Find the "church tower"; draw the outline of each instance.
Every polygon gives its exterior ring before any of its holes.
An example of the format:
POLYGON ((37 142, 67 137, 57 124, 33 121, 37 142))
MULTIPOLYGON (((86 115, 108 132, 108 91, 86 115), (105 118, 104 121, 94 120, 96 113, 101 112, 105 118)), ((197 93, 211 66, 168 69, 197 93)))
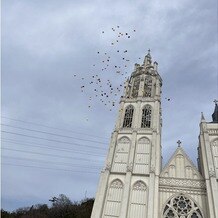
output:
POLYGON ((157 62, 152 62, 152 58, 149 50, 142 65, 135 64, 135 68, 129 79, 125 82, 124 94, 120 100, 120 107, 114 131, 113 131, 106 161, 106 165, 104 169, 101 173, 99 184, 91 217, 92 218, 158 218, 159 208, 158 202, 159 196, 159 177, 161 170, 161 129, 162 125, 161 112, 161 92, 162 80, 158 72, 158 66, 157 62))
POLYGON ((215 108, 212 118, 213 122, 206 122, 202 112, 200 126, 200 130, 198 152, 198 167, 197 169, 183 149, 179 139, 177 149, 163 169, 161 165, 161 130, 162 126, 161 111, 161 92, 162 80, 158 72, 158 66, 157 62, 153 62, 149 50, 142 65, 135 64, 135 68, 129 79, 125 82, 124 94, 120 100, 120 106, 115 128, 112 134, 104 171, 101 172, 100 180, 92 213, 91 218, 218 218, 218 101, 215 101, 215 108))
POLYGON ((218 101, 215 100, 215 109, 213 114, 212 115, 212 122, 206 122, 206 121, 202 112, 202 115, 200 125, 199 145, 198 152, 198 162, 201 173, 205 179, 206 187, 207 191, 208 207, 209 214, 211 218, 214 217, 218 217, 218 105, 218 101))

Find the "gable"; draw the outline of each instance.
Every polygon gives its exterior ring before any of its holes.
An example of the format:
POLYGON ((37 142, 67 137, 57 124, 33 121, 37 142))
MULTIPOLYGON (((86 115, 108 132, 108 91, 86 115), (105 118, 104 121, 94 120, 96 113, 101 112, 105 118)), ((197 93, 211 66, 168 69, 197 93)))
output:
POLYGON ((178 147, 177 149, 167 164, 162 171, 160 176, 162 177, 177 178, 196 179, 203 179, 199 172, 195 166, 189 158, 181 147, 178 147))

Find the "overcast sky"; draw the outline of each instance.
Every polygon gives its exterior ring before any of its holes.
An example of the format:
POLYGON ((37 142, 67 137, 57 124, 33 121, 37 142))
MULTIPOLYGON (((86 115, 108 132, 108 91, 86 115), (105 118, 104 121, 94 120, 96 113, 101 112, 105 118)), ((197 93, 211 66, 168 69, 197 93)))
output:
MULTIPOLYGON (((125 77, 115 73, 115 69, 110 68, 102 73, 101 55, 96 52, 106 52, 111 55, 113 64, 119 65, 120 60, 115 52, 116 48, 128 50, 127 56, 130 60, 126 69, 130 77, 136 62, 141 63, 149 48, 153 59, 159 63, 159 72, 163 80, 162 106, 163 116, 162 143, 164 163, 168 160, 176 148, 178 139, 182 140, 182 146, 196 165, 200 115, 203 110, 206 119, 209 123, 214 109, 213 99, 217 98, 218 88, 217 61, 218 57, 217 34, 217 2, 213 0, 154 1, 142 0, 119 0, 113 1, 95 0, 91 1, 55 0, 2 0, 2 142, 2 207, 8 211, 38 203, 48 203, 50 198, 62 193, 68 196, 72 200, 80 200, 85 197, 94 197, 98 183, 100 171, 103 167, 111 134, 113 130, 118 111, 118 104, 110 111, 110 107, 103 104, 96 98, 89 99, 93 92, 89 84, 92 75, 98 73, 104 82, 109 79, 115 86, 125 81, 125 77), (123 33, 128 32, 131 38, 120 42, 115 49, 111 44, 115 38, 115 33, 110 29, 118 26, 123 33), (83 93, 80 87, 85 83, 87 84, 83 93), (164 98, 172 98, 169 102, 164 98), (92 69, 95 63, 97 68, 92 69)), ((121 94, 113 100, 117 102, 121 94)))

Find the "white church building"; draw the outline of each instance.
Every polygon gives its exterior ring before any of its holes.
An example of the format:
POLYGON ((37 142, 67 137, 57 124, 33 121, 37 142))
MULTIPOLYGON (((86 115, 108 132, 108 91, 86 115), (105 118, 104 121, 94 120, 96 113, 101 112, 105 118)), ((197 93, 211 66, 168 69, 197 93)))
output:
POLYGON ((178 140, 178 147, 173 155, 164 168, 162 168, 162 157, 161 130, 162 126, 161 109, 161 93, 162 79, 158 72, 158 66, 157 61, 153 63, 149 51, 142 65, 135 64, 135 68, 130 78, 126 81, 124 95, 121 97, 119 113, 115 128, 112 134, 105 167, 101 174, 91 218, 218 218, 218 105, 215 101, 215 110, 212 116, 212 122, 207 122, 202 114, 200 124, 198 154, 198 169, 192 162, 182 148, 178 140))

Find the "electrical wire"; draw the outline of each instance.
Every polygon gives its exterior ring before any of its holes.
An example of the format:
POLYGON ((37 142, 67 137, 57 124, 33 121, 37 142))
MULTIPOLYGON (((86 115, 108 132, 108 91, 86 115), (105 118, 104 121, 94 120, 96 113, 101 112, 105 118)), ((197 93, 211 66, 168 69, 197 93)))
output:
POLYGON ((4 116, 1 116, 2 118, 18 122, 26 123, 29 124, 41 126, 47 128, 54 129, 58 130, 65 131, 73 133, 83 135, 84 137, 84 135, 97 138, 106 139, 108 140, 110 138, 105 137, 101 137, 96 135, 89 134, 77 132, 67 129, 63 129, 54 127, 41 124, 27 121, 22 120, 8 117, 4 116))
POLYGON ((51 135, 61 137, 73 139, 76 139, 77 140, 90 142, 102 144, 108 144, 104 142, 102 142, 91 140, 85 139, 73 137, 65 135, 62 135, 54 133, 43 131, 32 129, 20 127, 15 126, 6 124, 2 124, 0 125, 5 126, 18 129, 30 131, 40 133, 51 135))
POLYGON ((99 156, 103 157, 106 155, 101 154, 91 153, 83 152, 76 150, 72 149, 68 149, 60 148, 52 146, 46 145, 41 145, 35 144, 37 145, 24 144, 21 142, 18 142, 14 140, 5 140, 4 137, 2 141, 5 142, 16 144, 20 145, 22 143, 22 146, 33 147, 44 148, 50 150, 54 150, 68 152, 72 152, 74 153, 88 155, 96 156, 100 157, 99 156))
POLYGON ((76 171, 68 169, 54 168, 46 167, 32 166, 28 165, 16 164, 6 163, 2 163, 2 165, 6 165, 11 166, 20 167, 35 168, 41 169, 52 170, 64 171, 75 173, 79 173, 86 174, 86 173, 91 174, 96 174, 100 172, 96 171, 76 171))
POLYGON ((60 143, 68 144, 73 145, 86 147, 102 150, 106 150, 106 148, 103 148, 95 146, 85 145, 76 143, 72 143, 64 141, 54 140, 55 139, 50 139, 39 137, 28 135, 19 133, 6 131, 3 130, 0 132, 5 133, 16 135, 27 137, 32 138, 44 140, 49 141, 60 143))
POLYGON ((98 169, 102 167, 99 165, 88 165, 74 164, 70 163, 62 162, 47 161, 39 159, 33 159, 21 157, 17 157, 11 156, 3 155, 1 156, 4 160, 5 158, 8 159, 12 159, 13 161, 16 160, 27 161, 39 163, 44 163, 48 164, 61 165, 72 167, 86 168, 91 169, 98 169))
POLYGON ((19 152, 31 154, 34 154, 46 156, 57 157, 68 159, 75 160, 85 161, 92 162, 96 162, 100 161, 101 163, 101 160, 96 160, 95 158, 95 160, 83 158, 73 157, 59 155, 51 154, 44 153, 38 152, 25 151, 23 150, 15 149, 2 147, 3 150, 9 150, 19 152))

